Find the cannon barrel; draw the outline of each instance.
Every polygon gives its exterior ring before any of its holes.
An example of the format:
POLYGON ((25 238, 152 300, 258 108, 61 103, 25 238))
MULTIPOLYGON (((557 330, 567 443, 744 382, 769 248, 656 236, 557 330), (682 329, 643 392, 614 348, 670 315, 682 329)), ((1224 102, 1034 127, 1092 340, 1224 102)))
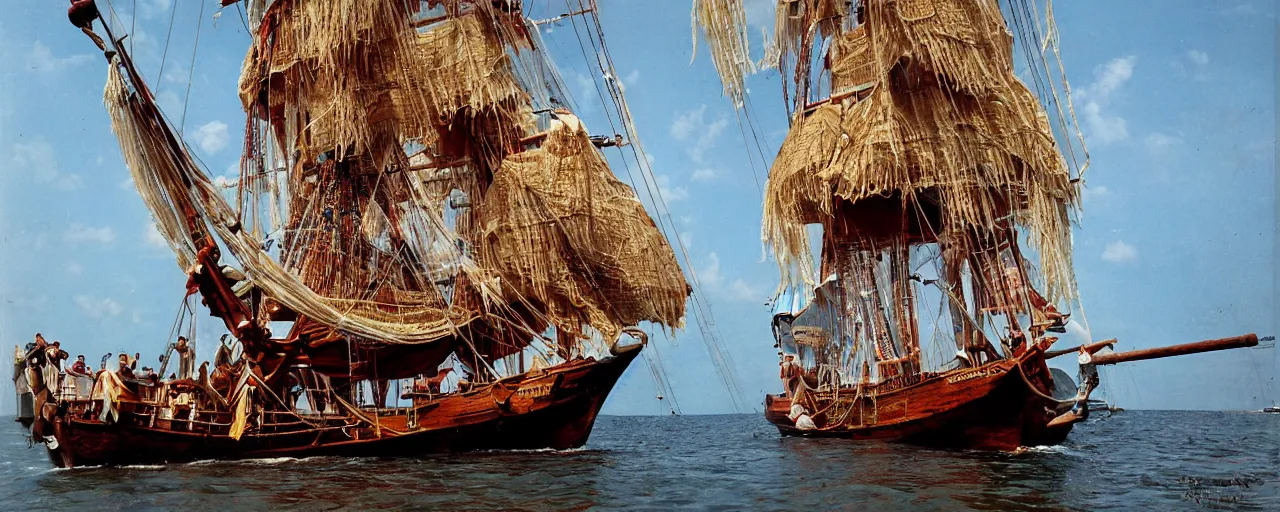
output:
POLYGON ((1202 341, 1156 348, 1113 353, 1093 356, 1092 361, 1094 365, 1108 365, 1131 361, 1160 358, 1213 351, 1256 346, 1258 342, 1257 334, 1251 333, 1240 336, 1202 341))

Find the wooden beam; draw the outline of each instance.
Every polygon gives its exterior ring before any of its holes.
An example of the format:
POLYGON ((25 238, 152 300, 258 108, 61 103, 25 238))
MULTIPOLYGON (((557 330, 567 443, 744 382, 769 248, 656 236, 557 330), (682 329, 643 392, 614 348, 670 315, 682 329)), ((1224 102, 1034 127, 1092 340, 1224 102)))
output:
POLYGON ((846 98, 855 97, 855 102, 866 98, 874 88, 874 85, 865 87, 855 87, 829 97, 812 103, 806 104, 803 114, 807 116, 819 107, 831 103, 844 100, 846 98))
POLYGON ((1091 355, 1105 347, 1112 346, 1117 343, 1117 339, 1113 338, 1106 340, 1086 345, 1079 345, 1066 349, 1045 352, 1045 358, 1050 359, 1064 355, 1078 352, 1083 346, 1091 355))
POLYGON ((1100 355, 1093 357, 1093 365, 1107 365, 1139 360, 1153 359, 1236 348, 1252 347, 1258 345, 1258 338, 1256 334, 1251 333, 1246 335, 1219 339, 1215 339, 1156 348, 1100 355))
POLYGON ((465 156, 457 159, 442 161, 434 161, 423 164, 411 165, 406 169, 410 171, 415 171, 433 169, 439 169, 455 167, 472 162, 470 156, 465 156))

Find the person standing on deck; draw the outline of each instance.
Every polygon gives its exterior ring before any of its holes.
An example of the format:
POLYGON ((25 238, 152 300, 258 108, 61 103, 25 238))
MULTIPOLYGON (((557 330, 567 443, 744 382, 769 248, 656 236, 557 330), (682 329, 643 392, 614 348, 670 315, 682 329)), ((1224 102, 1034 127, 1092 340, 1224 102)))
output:
POLYGON ((179 361, 177 376, 178 379, 188 379, 192 377, 194 370, 194 351, 190 346, 185 337, 179 336, 173 349, 178 353, 179 361))
POLYGON ((61 362, 69 357, 69 354, 61 349, 59 341, 54 341, 47 350, 47 360, 53 367, 59 371, 61 371, 61 362))
POLYGON ((803 369, 795 360, 795 355, 788 354, 780 364, 780 376, 784 385, 784 393, 787 398, 793 398, 796 392, 796 388, 803 373, 803 369))

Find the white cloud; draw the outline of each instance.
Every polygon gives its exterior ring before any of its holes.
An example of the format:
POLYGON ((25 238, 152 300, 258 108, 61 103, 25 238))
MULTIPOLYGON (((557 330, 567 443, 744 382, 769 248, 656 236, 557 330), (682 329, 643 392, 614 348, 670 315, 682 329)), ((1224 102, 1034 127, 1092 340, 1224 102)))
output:
POLYGON ((709 123, 705 120, 707 108, 705 104, 697 108, 678 115, 670 128, 670 135, 678 141, 691 143, 685 151, 694 162, 702 163, 706 151, 713 147, 716 141, 728 125, 727 117, 722 116, 715 121, 709 123))
POLYGON ((83 274, 83 267, 77 263, 74 262, 67 265, 65 269, 66 273, 73 275, 79 275, 83 274))
POLYGON ((1093 187, 1082 187, 1081 198, 1087 203, 1104 200, 1112 196, 1112 192, 1105 186, 1099 186, 1093 187))
POLYGON ((169 249, 169 244, 159 231, 156 222, 150 221, 144 229, 144 239, 147 244, 159 248, 169 249))
POLYGON ((238 186, 239 182, 239 178, 234 176, 229 177, 220 175, 215 177, 213 180, 213 184, 217 187, 222 188, 234 188, 238 186))
POLYGON ((1210 56, 1205 52, 1193 49, 1187 52, 1187 58, 1192 64, 1192 69, 1188 70, 1186 66, 1180 61, 1174 62, 1174 68, 1181 73, 1189 73, 1194 80, 1199 81, 1208 81, 1212 79, 1212 75, 1208 71, 1208 65, 1210 62, 1210 56))
POLYGON ((695 182, 708 182, 714 180, 718 175, 717 171, 711 168, 702 168, 693 172, 690 179, 695 182))
POLYGON ((114 230, 109 226, 98 228, 89 227, 78 223, 73 223, 63 235, 64 241, 74 245, 93 243, 100 244, 107 244, 113 242, 115 238, 114 230))
POLYGON ((1128 138, 1127 125, 1126 120, 1120 116, 1105 114, 1097 101, 1090 101, 1085 104, 1084 110, 1086 126, 1088 126, 1088 137, 1103 144, 1107 144, 1128 138))
POLYGON ((1188 53, 1188 58, 1194 63, 1199 66, 1206 66, 1210 61, 1208 54, 1204 52, 1196 50, 1190 50, 1188 53))
POLYGON ((1136 60, 1135 55, 1113 59, 1103 66, 1095 70, 1095 81, 1088 90, 1090 95, 1104 100, 1110 98, 1108 96, 1131 78, 1136 60))
POLYGON ((600 93, 597 89, 595 81, 589 76, 579 73, 575 73, 575 80, 578 86, 579 92, 576 103, 583 114, 588 114, 595 111, 600 101, 599 97, 600 93))
POLYGON ((38 183, 47 184, 56 189, 65 191, 78 189, 83 187, 83 182, 79 174, 64 174, 60 172, 53 147, 41 138, 36 138, 26 143, 15 143, 12 147, 12 161, 19 173, 28 174, 38 183))
POLYGON ((764 301, 768 299, 765 293, 749 285, 743 280, 739 278, 734 280, 725 291, 725 295, 729 298, 736 301, 749 302, 764 301))
POLYGON ((688 191, 684 186, 671 187, 669 178, 665 175, 657 175, 656 180, 662 200, 668 204, 684 200, 689 197, 688 191))
POLYGON ((714 288, 718 287, 723 281, 723 277, 720 270, 720 262, 716 252, 710 252, 708 255, 708 263, 702 270, 698 272, 698 280, 702 285, 714 288))
POLYGON ((1113 59, 1106 64, 1095 69, 1095 80, 1090 86, 1082 90, 1079 95, 1085 101, 1083 110, 1089 138, 1104 145, 1129 138, 1125 119, 1106 110, 1110 105, 1111 94, 1125 84, 1132 76, 1136 59, 1135 55, 1113 59))
POLYGON ((181 63, 170 63, 166 66, 162 78, 165 82, 169 82, 181 86, 186 86, 190 80, 190 73, 181 63))
POLYGON ((133 179, 131 175, 128 176, 118 184, 118 187, 123 190, 128 190, 130 191, 135 190, 135 184, 133 179))
POLYGON ((626 75, 623 79, 623 83, 628 86, 632 86, 636 84, 640 77, 640 72, 638 69, 634 69, 626 75))
POLYGON ((167 16, 171 7, 171 0, 143 0, 137 3, 139 17, 143 19, 156 19, 163 16, 167 16))
POLYGON ((1167 156, 1172 150, 1182 143, 1182 139, 1178 137, 1157 132, 1153 132, 1144 139, 1144 144, 1149 152, 1154 156, 1161 157, 1167 156))
POLYGON ((27 56, 27 67, 32 71, 47 73, 55 73, 84 64, 92 60, 92 56, 87 54, 73 55, 65 57, 58 57, 53 55, 51 50, 37 39, 33 45, 31 52, 27 56))
POLYGON ((177 94, 172 91, 165 90, 156 94, 156 102, 164 113, 171 116, 180 113, 183 107, 183 102, 178 98, 177 94))
POLYGON ((716 252, 709 252, 707 258, 707 264, 697 274, 699 283, 710 293, 714 293, 716 296, 737 302, 749 302, 766 299, 765 293, 749 284, 740 277, 725 285, 726 277, 722 274, 719 257, 716 252))
POLYGON ((92 318, 99 319, 111 316, 117 316, 122 313, 123 307, 117 302, 111 298, 95 299, 85 295, 74 296, 74 301, 92 318))
POLYGON ((680 243, 682 244, 685 250, 691 249, 694 244, 694 232, 679 232, 678 234, 680 243))
POLYGON ((1121 240, 1116 241, 1108 244, 1105 248, 1101 256, 1103 260, 1115 263, 1122 263, 1132 261, 1138 258, 1138 254, 1137 249, 1121 240))
POLYGON ((228 131, 228 127, 225 123, 216 120, 205 124, 199 127, 194 134, 194 138, 203 151, 209 154, 216 153, 226 147, 229 139, 228 131))

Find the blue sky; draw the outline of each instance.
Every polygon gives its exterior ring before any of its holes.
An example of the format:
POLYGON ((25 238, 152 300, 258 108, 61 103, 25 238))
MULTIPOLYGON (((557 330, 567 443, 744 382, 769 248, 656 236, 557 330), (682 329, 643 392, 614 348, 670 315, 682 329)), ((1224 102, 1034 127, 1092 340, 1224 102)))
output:
MULTIPOLYGON (((1063 57, 1092 159, 1084 210, 1076 235, 1076 265, 1085 312, 1095 339, 1119 337, 1122 350, 1255 332, 1265 336, 1277 331, 1275 138, 1276 70, 1275 4, 1267 1, 1077 1, 1056 3, 1063 57)), ((0 341, 25 344, 37 330, 95 363, 103 353, 134 347, 152 360, 167 341, 186 281, 131 185, 100 99, 107 66, 90 41, 66 22, 64 2, 21 2, 0 23, 0 341)), ((687 1, 601 0, 601 18, 636 124, 713 313, 715 327, 731 353, 746 403, 759 407, 763 393, 779 390, 766 302, 777 283, 776 265, 763 257, 758 235, 765 166, 753 164, 736 116, 704 52, 693 61, 687 1)), ((174 11, 172 0, 137 0, 138 17, 129 39, 164 108, 214 175, 229 175, 237 163, 244 118, 234 89, 248 38, 235 9, 218 12, 215 0, 180 2, 174 11)), ((1275 349, 1247 350, 1144 362, 1104 371, 1104 392, 1129 408, 1225 409, 1256 408, 1277 399, 1275 349)), ((684 413, 733 412, 729 396, 715 374, 693 318, 685 332, 655 341, 675 395, 684 413)), ((595 93, 571 27, 561 24, 545 34, 589 126, 604 134, 595 93)), ((771 159, 786 130, 777 73, 763 73, 748 80, 766 158, 771 159)), ((637 361, 606 404, 606 414, 663 414, 649 370, 637 361)), ((754 33, 772 20, 771 1, 746 0, 754 33)), ((200 314, 201 358, 209 358, 218 333, 215 319, 200 314)), ((120 26, 133 27, 130 0, 115 1, 120 26)), ((6 392, 0 400, 7 412, 12 405, 6 392)))

